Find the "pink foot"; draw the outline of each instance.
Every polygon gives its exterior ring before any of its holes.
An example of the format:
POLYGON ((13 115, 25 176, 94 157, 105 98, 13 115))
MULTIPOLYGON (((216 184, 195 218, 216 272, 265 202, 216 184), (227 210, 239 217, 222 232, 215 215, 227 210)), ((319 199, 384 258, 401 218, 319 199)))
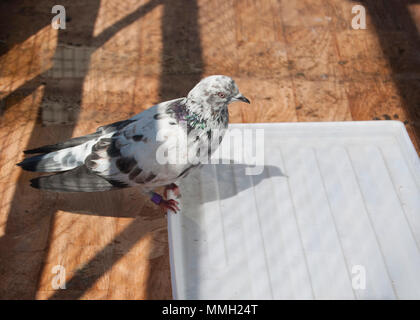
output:
POLYGON ((176 200, 172 199, 168 200, 164 200, 160 195, 156 193, 152 193, 151 200, 153 202, 160 207, 166 212, 167 210, 171 210, 175 213, 180 210, 178 206, 179 204, 176 200))
POLYGON ((171 199, 169 200, 163 200, 163 198, 161 202, 159 205, 165 212, 168 210, 170 210, 176 213, 180 210, 178 206, 179 203, 175 200, 171 199))

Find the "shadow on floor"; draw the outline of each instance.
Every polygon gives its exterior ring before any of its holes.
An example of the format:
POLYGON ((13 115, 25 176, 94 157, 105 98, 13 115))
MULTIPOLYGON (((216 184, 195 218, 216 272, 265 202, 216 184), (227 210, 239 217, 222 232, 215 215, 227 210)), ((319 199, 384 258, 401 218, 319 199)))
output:
MULTIPOLYGON (((65 140, 71 137, 78 118, 82 96, 84 80, 90 64, 90 54, 92 53, 123 28, 140 18, 162 2, 158 0, 152 0, 106 29, 98 35, 94 37, 94 28, 101 2, 97 0, 85 2, 64 1, 60 3, 66 7, 67 29, 58 31, 57 47, 53 60, 52 68, 28 81, 15 90, 3 96, 1 101, 2 113, 30 95, 34 95, 41 84, 45 86, 40 105, 32 107, 38 109, 38 120, 31 133, 27 148, 32 148, 37 146, 65 140), (70 74, 63 74, 63 48, 71 48, 73 44, 78 47, 86 47, 94 50, 87 50, 77 71, 70 69, 70 74)), ((37 192, 29 187, 28 179, 34 175, 23 171, 17 180, 5 228, 5 233, 0 239, 0 260, 4 262, 0 271, 1 280, 0 297, 6 299, 34 299, 39 285, 39 277, 49 249, 49 234, 57 208, 57 195, 37 192)), ((1 54, 7 54, 9 48, 35 34, 51 22, 51 8, 55 3, 47 1, 28 6, 23 1, 15 2, 9 1, 0 5, 8 12, 17 12, 16 16, 10 15, 11 21, 19 21, 13 30, 16 34, 3 34, 1 54), (39 8, 46 8, 45 12, 39 12, 39 8)), ((80 280, 77 273, 70 281, 69 285, 80 280)), ((66 294, 65 299, 78 298, 82 294, 70 296, 66 294)), ((58 292, 52 297, 60 299, 62 293, 58 292)), ((101 255, 99 254, 93 260, 100 263, 101 255)), ((122 234, 133 231, 130 225, 122 234)), ((85 291, 92 285, 93 283, 85 283, 85 291)), ((139 233, 138 240, 143 236, 139 233)), ((109 245, 103 250, 109 250, 109 245)))
POLYGON ((409 120, 409 125, 411 125, 418 145, 420 141, 420 78, 417 76, 420 72, 420 37, 418 28, 409 10, 409 5, 420 4, 420 0, 364 0, 356 2, 361 4, 366 8, 366 12, 372 21, 383 52, 387 58, 392 71, 392 78, 398 90, 409 120))
MULTIPOLYGON (((198 8, 196 2, 191 0, 173 1, 168 0, 163 2, 164 12, 161 24, 163 39, 162 64, 162 71, 159 94, 161 101, 168 100, 183 96, 201 79, 202 57, 199 35, 198 16, 198 8), (190 65, 194 65, 195 69, 180 75, 178 70, 173 70, 173 61, 184 61, 190 65)), ((147 286, 147 299, 154 299, 171 298, 173 294, 169 290, 169 274, 166 268, 169 264, 168 254, 155 259, 154 254, 155 248, 151 247, 149 259, 150 263, 149 269, 154 271, 149 274, 147 286)), ((115 255, 112 259, 104 261, 102 268, 103 272, 90 277, 84 282, 86 290, 92 286, 96 281, 118 261, 119 256, 115 255)), ((97 264, 97 259, 113 248, 111 242, 82 268, 87 270, 97 264)), ((75 299, 80 298, 83 293, 77 291, 70 295, 58 290, 50 299, 75 299)), ((127 228, 115 238, 114 242, 124 239, 137 231, 134 220, 127 228)), ((82 281, 85 276, 83 270, 75 274, 68 283, 69 288, 75 283, 82 281)), ((127 252, 143 237, 145 233, 139 233, 125 246, 127 252)), ((155 243, 160 239, 155 239, 151 243, 155 243)), ((168 248, 166 243, 166 253, 168 248)))

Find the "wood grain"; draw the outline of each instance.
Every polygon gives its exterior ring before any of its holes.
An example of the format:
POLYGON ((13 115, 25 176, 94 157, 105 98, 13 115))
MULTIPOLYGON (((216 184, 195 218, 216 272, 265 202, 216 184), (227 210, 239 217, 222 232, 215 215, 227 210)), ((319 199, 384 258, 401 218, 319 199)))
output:
POLYGON ((23 172, 14 165, 23 158, 22 150, 93 132, 97 126, 127 118, 164 99, 175 98, 185 94, 202 77, 213 74, 230 74, 253 104, 234 103, 229 110, 231 122, 335 121, 352 120, 399 120, 404 122, 417 148, 419 144, 420 58, 418 48, 419 7, 402 1, 303 0, 299 1, 273 0, 179 0, 130 0, 123 3, 116 1, 63 1, 69 17, 66 30, 55 30, 50 27, 52 0, 3 2, 0 6, 0 299, 171 299, 171 290, 166 218, 145 196, 135 189, 104 193, 59 195, 31 189, 27 181, 38 174, 23 172), (351 7, 361 3, 367 7, 367 30, 351 29, 351 7), (54 265, 65 265, 67 284, 66 290, 53 290, 54 265))

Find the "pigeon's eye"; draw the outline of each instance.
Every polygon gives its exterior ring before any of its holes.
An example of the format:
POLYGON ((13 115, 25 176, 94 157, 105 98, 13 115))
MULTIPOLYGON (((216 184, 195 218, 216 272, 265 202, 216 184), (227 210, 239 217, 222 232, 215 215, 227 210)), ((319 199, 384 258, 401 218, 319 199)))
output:
POLYGON ((218 95, 220 98, 225 98, 226 97, 225 93, 221 92, 219 92, 218 95))

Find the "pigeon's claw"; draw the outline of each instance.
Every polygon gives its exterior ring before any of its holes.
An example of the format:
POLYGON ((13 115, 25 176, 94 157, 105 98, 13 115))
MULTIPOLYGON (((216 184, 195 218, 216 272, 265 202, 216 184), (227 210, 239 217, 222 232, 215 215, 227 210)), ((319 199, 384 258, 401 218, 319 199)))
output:
POLYGON ((172 199, 167 200, 163 199, 163 197, 156 193, 153 192, 152 191, 150 200, 160 207, 165 211, 170 210, 174 212, 175 213, 180 210, 178 206, 179 204, 176 200, 172 199))
POLYGON ((159 205, 160 207, 166 211, 169 210, 174 211, 172 212, 176 213, 180 210, 178 206, 179 204, 176 200, 172 199, 168 200, 162 200, 159 205))
POLYGON ((168 191, 172 191, 174 193, 175 197, 179 198, 180 196, 180 192, 179 187, 174 183, 168 184, 170 185, 165 186, 164 192, 164 196, 167 200, 168 196, 168 191))

